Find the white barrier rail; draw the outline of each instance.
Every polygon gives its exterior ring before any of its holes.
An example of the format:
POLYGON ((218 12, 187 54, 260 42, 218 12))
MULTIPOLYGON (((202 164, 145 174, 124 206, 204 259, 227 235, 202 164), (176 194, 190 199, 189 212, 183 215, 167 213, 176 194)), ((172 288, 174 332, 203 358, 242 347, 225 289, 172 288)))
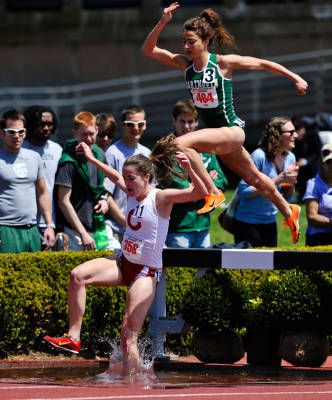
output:
MULTIPOLYGON (((168 268, 183 267, 214 269, 222 268, 229 269, 280 270, 298 268, 309 270, 332 270, 332 251, 317 251, 277 250, 239 249, 194 249, 168 248, 163 250, 163 265, 168 268)), ((164 353, 164 345, 167 333, 180 333, 183 328, 184 322, 180 315, 179 317, 170 319, 166 317, 166 277, 164 272, 162 278, 157 287, 156 296, 150 311, 151 320, 149 332, 153 342, 152 349, 157 358, 169 358, 164 353)))

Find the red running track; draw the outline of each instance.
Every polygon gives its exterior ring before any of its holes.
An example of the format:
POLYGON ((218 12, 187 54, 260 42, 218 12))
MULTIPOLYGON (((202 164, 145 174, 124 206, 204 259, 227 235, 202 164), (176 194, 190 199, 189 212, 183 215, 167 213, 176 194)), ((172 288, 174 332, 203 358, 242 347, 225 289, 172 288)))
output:
POLYGON ((228 387, 201 387, 181 388, 159 389, 148 389, 136 388, 128 386, 124 387, 80 387, 74 386, 19 384, 12 384, 0 383, 0 400, 49 400, 53 399, 62 400, 113 400, 136 399, 159 400, 195 399, 218 400, 225 399, 238 400, 332 400, 332 382, 321 381, 308 384, 275 384, 253 385, 239 385, 228 387))

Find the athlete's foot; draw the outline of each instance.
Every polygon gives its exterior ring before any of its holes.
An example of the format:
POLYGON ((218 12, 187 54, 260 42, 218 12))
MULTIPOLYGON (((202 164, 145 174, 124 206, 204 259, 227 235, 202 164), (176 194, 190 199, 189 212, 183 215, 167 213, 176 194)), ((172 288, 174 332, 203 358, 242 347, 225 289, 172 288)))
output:
POLYGON ((201 214, 208 213, 212 211, 221 205, 225 200, 225 195, 221 192, 217 194, 210 194, 205 197, 205 203, 203 207, 197 211, 197 214, 201 214))
POLYGON ((301 208, 300 206, 295 204, 291 204, 290 206, 292 211, 292 214, 288 218, 284 220, 282 226, 283 228, 288 227, 290 228, 292 236, 292 241, 295 245, 298 242, 300 233, 300 228, 299 223, 301 208))

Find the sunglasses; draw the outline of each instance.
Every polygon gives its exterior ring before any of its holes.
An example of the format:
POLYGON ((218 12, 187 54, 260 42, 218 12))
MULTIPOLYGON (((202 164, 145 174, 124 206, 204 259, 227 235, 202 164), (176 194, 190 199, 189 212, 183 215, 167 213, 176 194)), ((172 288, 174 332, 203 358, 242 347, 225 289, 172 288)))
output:
POLYGON ((98 133, 97 137, 99 138, 103 138, 108 137, 110 140, 114 138, 112 137, 115 136, 111 133, 103 132, 98 132, 98 133))
POLYGON ((3 129, 5 133, 10 134, 8 135, 15 136, 17 133, 19 137, 23 137, 26 132, 26 129, 24 128, 17 129, 11 128, 5 128, 7 129, 3 129))
POLYGON ((53 126, 53 122, 49 121, 41 121, 40 124, 41 127, 52 126, 53 126))
POLYGON ((324 158, 330 154, 332 153, 332 150, 326 149, 321 152, 323 153, 321 153, 323 158, 324 158))
POLYGON ((292 130, 288 130, 280 132, 283 133, 289 133, 291 137, 292 136, 296 133, 296 130, 294 129, 292 130))
POLYGON ((146 123, 146 121, 144 120, 140 121, 136 121, 138 122, 132 121, 123 121, 123 123, 126 127, 131 128, 137 127, 140 128, 144 128, 146 123))

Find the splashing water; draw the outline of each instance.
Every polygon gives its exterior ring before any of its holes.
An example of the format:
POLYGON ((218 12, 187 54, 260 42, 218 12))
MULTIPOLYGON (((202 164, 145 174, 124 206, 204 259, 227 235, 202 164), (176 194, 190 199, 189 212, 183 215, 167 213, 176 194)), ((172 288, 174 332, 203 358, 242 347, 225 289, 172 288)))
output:
POLYGON ((107 341, 111 347, 109 367, 105 372, 97 375, 96 379, 105 383, 116 383, 121 384, 126 383, 135 384, 143 387, 147 389, 158 382, 157 378, 153 370, 153 361, 154 359, 151 348, 152 344, 151 340, 147 337, 143 337, 138 340, 139 360, 140 371, 134 371, 128 374, 124 374, 123 361, 123 357, 120 340, 111 339, 107 339, 107 341))

